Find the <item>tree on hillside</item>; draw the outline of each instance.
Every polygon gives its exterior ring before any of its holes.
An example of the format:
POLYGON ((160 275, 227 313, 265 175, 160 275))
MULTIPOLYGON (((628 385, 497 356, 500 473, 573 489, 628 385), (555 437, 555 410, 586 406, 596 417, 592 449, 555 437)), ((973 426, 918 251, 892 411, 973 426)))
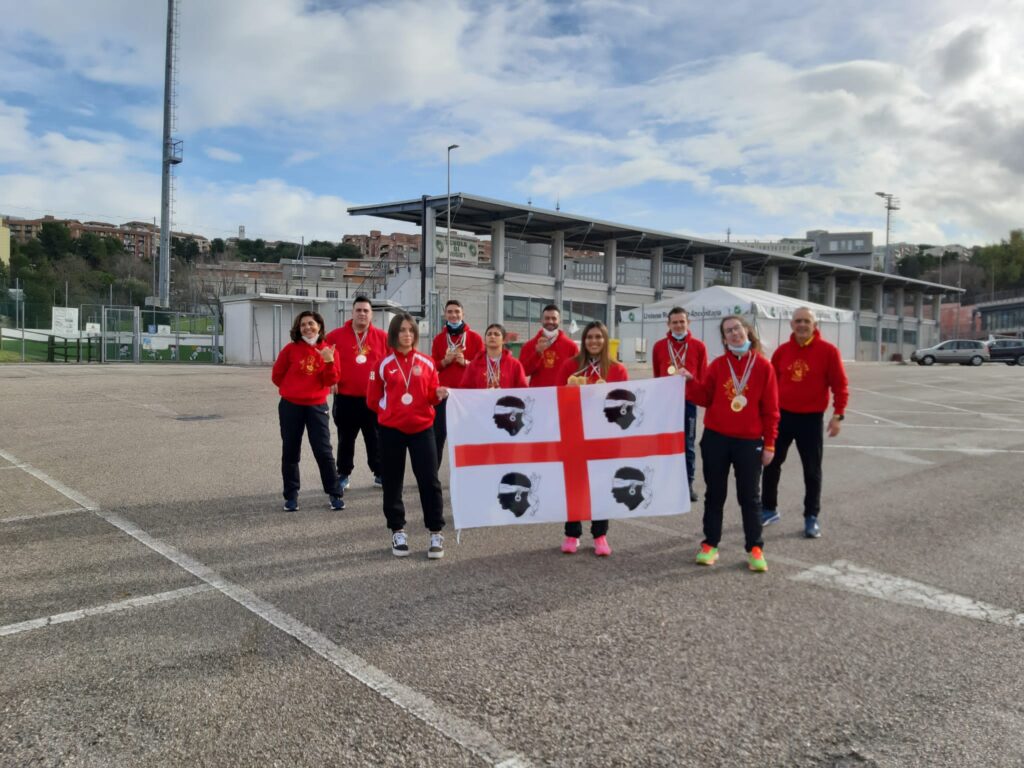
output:
POLYGON ((988 279, 990 292, 1012 288, 1024 285, 1024 230, 1018 229, 1010 232, 1009 239, 999 243, 982 247, 975 254, 972 261, 983 268, 988 279))
POLYGON ((38 235, 38 240, 42 247, 44 252, 51 262, 55 262, 66 257, 67 255, 75 252, 75 245, 69 229, 64 223, 52 222, 44 222, 38 235))

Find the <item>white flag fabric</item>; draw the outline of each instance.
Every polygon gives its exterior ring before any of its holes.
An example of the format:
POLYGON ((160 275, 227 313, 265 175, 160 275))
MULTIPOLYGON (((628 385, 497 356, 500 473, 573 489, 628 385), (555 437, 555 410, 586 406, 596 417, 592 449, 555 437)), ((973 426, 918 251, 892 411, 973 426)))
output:
POLYGON ((680 514, 690 510, 685 457, 684 380, 677 375, 663 378, 591 385, 521 389, 451 389, 446 411, 451 479, 451 500, 456 528, 680 514))

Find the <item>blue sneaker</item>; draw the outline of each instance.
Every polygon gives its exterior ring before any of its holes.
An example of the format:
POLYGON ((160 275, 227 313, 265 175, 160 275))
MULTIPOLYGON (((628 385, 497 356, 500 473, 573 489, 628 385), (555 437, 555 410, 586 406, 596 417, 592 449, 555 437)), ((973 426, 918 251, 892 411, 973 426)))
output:
POLYGON ((821 530, 816 516, 805 516, 804 535, 807 538, 819 538, 821 535, 821 530))
POLYGON ((383 487, 383 479, 381 475, 374 475, 374 486, 379 487, 383 487))
POLYGON ((290 499, 286 499, 283 506, 283 510, 289 512, 294 512, 298 510, 298 506, 297 499, 292 498, 290 499))
POLYGON ((345 475, 339 477, 339 486, 342 491, 348 488, 350 484, 349 476, 345 475))
POLYGON ((774 523, 780 521, 780 514, 774 509, 762 508, 761 517, 762 526, 766 526, 774 523))
POLYGON ((340 511, 345 509, 345 503, 343 498, 339 495, 330 495, 330 508, 336 511, 340 511))

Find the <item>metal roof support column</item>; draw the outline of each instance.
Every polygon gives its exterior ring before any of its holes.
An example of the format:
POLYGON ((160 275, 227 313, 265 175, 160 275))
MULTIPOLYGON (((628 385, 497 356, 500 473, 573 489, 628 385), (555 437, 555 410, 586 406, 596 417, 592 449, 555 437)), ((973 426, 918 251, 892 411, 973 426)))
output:
POLYGON ((693 257, 692 279, 690 291, 694 292, 701 291, 704 287, 704 254, 698 254, 693 257))
POLYGON ((850 286, 850 309, 858 313, 861 311, 862 293, 862 285, 860 279, 858 278, 851 281, 850 286))
POLYGON ((875 287, 873 304, 873 308, 876 315, 876 354, 875 359, 880 362, 883 360, 882 349, 882 336, 883 326, 882 322, 884 309, 884 284, 879 283, 875 287))
POLYGON ((900 286, 895 289, 894 295, 895 299, 895 307, 897 318, 897 350, 900 355, 901 360, 903 353, 905 318, 905 290, 903 286, 900 286))
POLYGON ((422 316, 429 322, 431 335, 438 331, 438 320, 436 316, 434 298, 436 291, 435 275, 436 271, 436 210, 428 205, 424 197, 423 208, 423 219, 421 229, 421 261, 422 277, 421 290, 422 316))
POLYGON ((932 298, 932 317, 938 327, 939 341, 942 341, 941 314, 941 304, 942 298, 941 294, 935 294, 932 298))
POLYGON ((902 285, 894 289, 895 305, 895 312, 898 317, 903 317, 904 313, 906 300, 905 299, 905 289, 902 285))
POLYGON ((554 281, 554 291, 553 302, 560 310, 563 305, 564 285, 564 275, 565 271, 564 260, 564 243, 565 237, 564 232, 558 231, 552 234, 551 253, 552 274, 554 281))
POLYGON ((920 291, 914 293, 915 311, 915 316, 919 323, 924 320, 924 293, 920 291))
POLYGON ((664 249, 661 245, 652 249, 651 280, 651 285, 655 292, 654 297, 655 301, 659 301, 663 298, 664 274, 664 249))
POLYGON ((497 221, 491 224, 491 255, 494 272, 494 322, 504 323, 504 291, 505 269, 505 221, 497 221))
POLYGON ((765 271, 766 281, 765 290, 769 292, 779 294, 779 266, 768 266, 765 271))
POLYGON ((610 338, 614 338, 616 334, 616 319, 615 315, 616 309, 617 265, 617 240, 607 240, 604 245, 605 257, 605 277, 608 295, 607 304, 607 325, 610 338))
POLYGON ((733 287, 742 287, 743 267, 742 260, 736 259, 731 262, 731 280, 730 285, 733 287))
POLYGON ((809 274, 805 271, 798 273, 798 298, 803 301, 807 301, 809 298, 809 274))
POLYGON ((834 307, 836 306, 837 296, 837 281, 835 275, 829 275, 825 277, 824 285, 825 297, 824 303, 829 306, 834 307))

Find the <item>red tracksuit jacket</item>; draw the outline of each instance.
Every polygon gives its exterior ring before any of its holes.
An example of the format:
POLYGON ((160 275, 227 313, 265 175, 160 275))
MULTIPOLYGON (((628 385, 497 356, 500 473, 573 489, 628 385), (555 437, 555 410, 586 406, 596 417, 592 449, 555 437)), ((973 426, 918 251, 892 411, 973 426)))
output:
POLYGON ((777 375, 780 409, 794 413, 823 413, 827 410, 830 388, 832 392, 834 414, 844 414, 849 398, 847 375, 838 348, 821 337, 817 328, 808 344, 802 347, 792 335, 789 341, 779 346, 772 357, 772 365, 777 375))
POLYGON ((561 366, 565 360, 575 357, 580 352, 577 344, 563 331, 559 330, 558 335, 552 344, 540 355, 537 351, 537 342, 542 335, 541 331, 526 343, 521 350, 519 359, 523 366, 525 374, 530 377, 529 385, 533 387, 546 386, 555 386, 561 383, 558 379, 561 366))
POLYGON ((439 385, 438 376, 432 359, 421 352, 413 350, 405 356, 394 350, 384 358, 370 376, 366 398, 368 407, 376 413, 381 426, 393 428, 407 434, 415 434, 432 426, 435 418, 434 405, 438 404, 437 389, 439 385), (413 399, 407 405, 400 400, 407 392, 413 399))
POLYGON ((381 329, 370 325, 367 329, 363 345, 360 349, 350 319, 342 326, 331 331, 326 337, 325 343, 335 345, 335 363, 338 373, 338 394, 365 397, 370 374, 387 354, 387 334, 381 329), (364 363, 360 364, 355 360, 360 355, 367 357, 364 363))
MULTIPOLYGON (((522 364, 507 349, 503 349, 500 358, 498 388, 524 388, 528 386, 522 364)), ((488 388, 488 368, 487 361, 488 355, 486 350, 475 358, 466 368, 460 387, 466 389, 488 388)))
MULTIPOLYGON (((581 368, 576 359, 572 358, 563 362, 557 378, 557 385, 562 386, 566 385, 570 376, 577 375, 583 375, 587 367, 585 363, 581 368)), ((628 372, 624 365, 612 360, 605 381, 608 382, 628 381, 628 372)), ((597 383, 599 377, 591 373, 587 373, 587 384, 597 383)))
POLYGON ((767 358, 758 353, 748 352, 740 359, 728 351, 711 363, 704 378, 687 382, 686 390, 695 404, 705 407, 704 426, 726 436, 744 439, 763 439, 765 450, 774 451, 779 419, 778 390, 774 370, 767 358), (750 355, 754 355, 753 369, 743 394, 747 399, 747 404, 739 413, 731 410, 731 402, 736 393, 729 370, 730 361, 737 379, 741 378, 750 355))
POLYGON ((297 405, 317 405, 326 403, 330 388, 337 380, 337 371, 334 364, 325 364, 318 351, 328 346, 324 341, 314 346, 302 341, 289 343, 281 350, 272 368, 271 380, 278 388, 282 398, 297 405))
POLYGON ((447 387, 458 388, 461 382, 467 366, 484 348, 482 337, 476 332, 470 329, 467 322, 460 335, 451 337, 452 343, 458 343, 463 346, 463 353, 466 363, 465 367, 455 362, 444 368, 443 362, 448 350, 449 333, 447 327, 433 339, 431 352, 439 377, 440 384, 447 387))
MULTIPOLYGON (((670 345, 675 349, 677 357, 681 357, 685 368, 698 380, 705 376, 708 364, 706 346, 690 332, 683 342, 677 342, 668 332, 664 338, 655 343, 652 354, 652 361, 653 373, 656 378, 670 375, 667 369, 674 364, 670 352, 670 345)), ((694 402, 687 387, 687 401, 694 402)))

